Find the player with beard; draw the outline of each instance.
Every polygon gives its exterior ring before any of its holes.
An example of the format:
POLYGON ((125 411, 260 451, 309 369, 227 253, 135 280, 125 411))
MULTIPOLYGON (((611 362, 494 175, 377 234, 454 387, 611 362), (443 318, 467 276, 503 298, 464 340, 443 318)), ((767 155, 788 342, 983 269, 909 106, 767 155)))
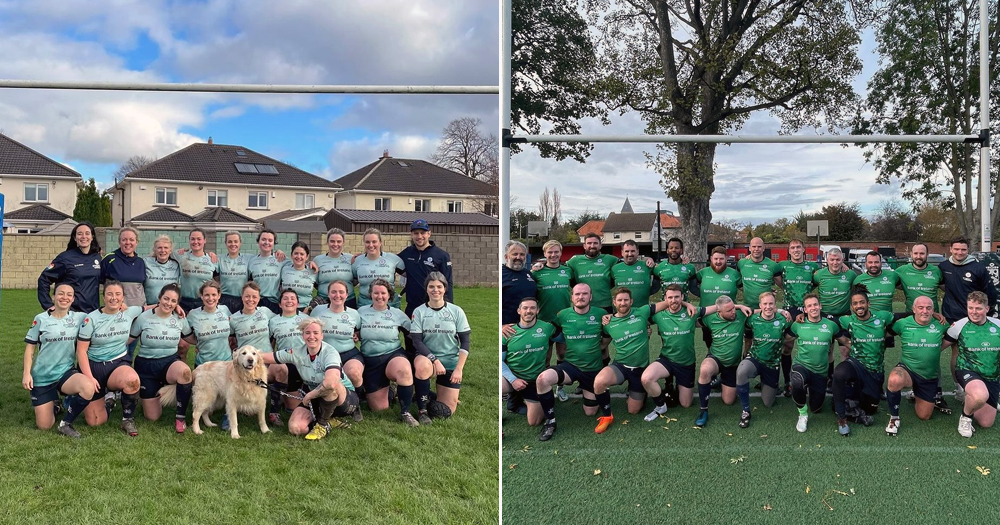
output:
POLYGON ((665 288, 670 284, 678 284, 681 288, 683 301, 687 299, 687 293, 689 289, 697 289, 696 270, 694 265, 684 260, 684 246, 682 240, 676 237, 668 240, 666 251, 668 257, 659 263, 654 269, 653 273, 660 281, 665 288))
POLYGON ((506 244, 504 255, 505 263, 502 269, 502 293, 501 324, 506 325, 516 323, 519 318, 517 311, 521 300, 526 297, 533 297, 537 292, 536 283, 530 272, 525 266, 527 254, 527 248, 523 243, 512 240, 506 244))
POLYGON ((653 267, 648 264, 639 260, 638 248, 636 243, 632 240, 626 240, 622 247, 622 261, 612 266, 612 276, 615 287, 625 287, 630 289, 634 298, 641 302, 646 302, 652 294, 658 292, 659 284, 653 273, 653 267))
POLYGON ((990 305, 988 296, 984 292, 974 291, 969 294, 967 301, 967 310, 968 316, 959 320, 950 327, 944 339, 949 343, 957 343, 957 363, 954 380, 965 389, 964 404, 958 426, 959 434, 967 438, 971 437, 975 431, 973 420, 982 427, 992 427, 997 414, 998 393, 1000 393, 1000 319, 988 316, 990 305))
MULTIPOLYGON (((789 259, 779 262, 783 275, 782 280, 784 292, 784 303, 783 308, 788 311, 793 319, 804 313, 802 309, 804 296, 813 289, 813 274, 821 267, 817 262, 804 260, 805 248, 803 242, 797 239, 792 239, 788 246, 789 259)), ((791 397, 790 373, 792 362, 793 337, 786 337, 780 359, 781 369, 784 384, 782 391, 786 397, 791 397)))
MULTIPOLYGON (((718 246, 712 249, 710 260, 710 266, 699 270, 696 275, 696 279, 699 284, 700 304, 714 304, 719 297, 727 296, 735 302, 738 289, 742 287, 742 279, 739 272, 727 266, 726 262, 727 258, 725 247, 718 246)), ((712 345, 712 331, 706 328, 703 331, 703 340, 710 349, 712 345)))
POLYGON ((512 336, 503 338, 501 354, 501 393, 506 394, 518 391, 528 404, 527 417, 530 426, 544 425, 539 436, 539 441, 547 441, 553 436, 556 426, 554 411, 554 396, 549 385, 547 392, 538 392, 537 378, 547 367, 550 341, 558 336, 558 328, 551 324, 537 319, 538 305, 535 297, 526 297, 520 301, 518 308, 519 320, 515 327, 516 333, 512 336))
POLYGON ((929 296, 921 295, 914 299, 912 305, 913 315, 898 320, 890 327, 893 333, 900 336, 901 344, 901 360, 892 370, 889 375, 886 393, 890 414, 890 421, 886 428, 887 435, 897 436, 900 421, 899 410, 902 388, 912 387, 915 397, 915 411, 918 419, 929 420, 935 407, 935 393, 939 391, 940 356, 942 350, 951 344, 942 342, 949 326, 939 320, 934 319, 935 314, 933 301, 929 296))

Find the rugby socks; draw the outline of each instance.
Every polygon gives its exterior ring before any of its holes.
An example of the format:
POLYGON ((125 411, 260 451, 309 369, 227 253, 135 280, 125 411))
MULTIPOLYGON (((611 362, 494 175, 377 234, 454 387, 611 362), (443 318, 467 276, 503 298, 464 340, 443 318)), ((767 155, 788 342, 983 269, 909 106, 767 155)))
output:
POLYGON ((281 403, 281 392, 284 392, 287 388, 287 383, 281 382, 275 382, 271 383, 272 389, 270 392, 270 412, 274 414, 280 413, 281 403))
POLYGON ((312 401, 315 406, 315 411, 316 423, 323 426, 328 425, 331 417, 337 406, 336 401, 329 401, 319 398, 312 401))
POLYGON ((711 384, 703 384, 699 382, 698 385, 698 391, 700 406, 700 410, 708 410, 709 400, 710 395, 712 389, 711 384))
POLYGON ((545 423, 555 422, 554 413, 555 400, 554 393, 551 389, 550 391, 543 394, 538 395, 539 402, 543 411, 545 419, 545 423))
POLYGON ((832 380, 834 373, 834 364, 831 360, 828 365, 828 375, 827 373, 828 382, 832 381, 832 380))
POLYGON ((962 416, 966 418, 971 419, 973 418, 973 414, 967 414, 963 408, 962 412, 962 416))
POLYGON ((609 365, 611 361, 610 357, 603 357, 602 359, 602 363, 605 367, 609 366, 609 365))
POLYGON ((658 408, 666 405, 666 394, 665 390, 661 390, 661 393, 658 395, 653 397, 653 400, 658 408))
POLYGON ((401 410, 401 413, 409 413, 414 391, 413 385, 402 386, 397 384, 397 395, 401 410))
POLYGON ((887 402, 889 409, 890 415, 893 417, 899 417, 899 407, 901 400, 901 391, 894 392, 887 390, 886 394, 887 402))
POLYGON ((750 402, 750 387, 749 382, 744 384, 736 386, 736 391, 744 411, 749 412, 751 411, 750 402))
POLYGON ((416 395, 416 403, 419 411, 426 411, 430 395, 430 379, 423 379, 415 378, 413 387, 416 395))
POLYGON ((362 385, 355 385, 355 392, 359 398, 359 402, 367 402, 366 395, 367 397, 367 392, 365 387, 362 383, 362 385))
POLYGON ((798 408, 798 412, 800 416, 808 416, 808 408, 807 406, 803 404, 803 406, 799 407, 798 408))
POLYGON ((596 400, 602 412, 603 416, 612 416, 611 405, 611 394, 608 390, 603 393, 601 394, 596 394, 596 400))
POLYGON ((91 401, 83 399, 80 395, 71 395, 66 398, 67 404, 67 409, 62 418, 62 421, 66 424, 72 424, 75 420, 84 410, 91 401))
POLYGON ((784 383, 785 385, 789 384, 790 380, 790 372, 792 364, 792 356, 782 354, 780 358, 780 362, 784 383))
POLYGON ((135 410, 137 404, 138 396, 137 394, 129 394, 122 392, 121 396, 123 420, 133 419, 135 410))
POLYGON ((176 384, 176 412, 175 419, 183 421, 186 419, 186 414, 192 393, 192 384, 176 384))

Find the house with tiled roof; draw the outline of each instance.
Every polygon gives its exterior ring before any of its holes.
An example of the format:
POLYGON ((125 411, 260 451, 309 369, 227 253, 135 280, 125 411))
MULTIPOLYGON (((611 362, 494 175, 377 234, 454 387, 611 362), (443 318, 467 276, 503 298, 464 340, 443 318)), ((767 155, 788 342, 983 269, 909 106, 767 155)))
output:
POLYGON ((580 238, 581 243, 585 242, 586 236, 592 233, 602 236, 603 240, 603 231, 605 220, 590 220, 581 227, 577 229, 577 233, 580 238))
POLYGON ((611 212, 604 222, 602 240, 603 244, 620 244, 627 240, 632 240, 638 243, 645 243, 650 244, 656 241, 660 229, 665 240, 675 236, 679 233, 681 224, 678 217, 671 212, 661 212, 659 216, 659 229, 657 223, 657 212, 635 213, 627 197, 620 213, 611 212))
POLYGON ((84 182, 79 173, 52 159, 5 135, 0 134, 0 193, 4 193, 5 201, 3 231, 8 232, 33 233, 64 220, 72 215, 76 203, 77 187, 84 182))
POLYGON ((333 207, 336 194, 342 187, 338 184, 239 145, 214 144, 211 139, 206 143, 195 143, 127 174, 113 186, 112 216, 114 226, 119 227, 131 222, 167 219, 178 221, 188 216, 188 222, 209 219, 216 225, 243 224, 245 218, 255 221, 278 212, 333 207), (224 208, 229 211, 220 215, 203 215, 207 208, 224 208), (177 214, 168 214, 162 210, 171 210, 177 214))
POLYGON ((498 216, 497 189, 489 184, 423 160, 392 158, 386 150, 381 158, 334 181, 344 189, 337 194, 334 208, 362 210, 460 213, 479 212, 494 217, 498 216))

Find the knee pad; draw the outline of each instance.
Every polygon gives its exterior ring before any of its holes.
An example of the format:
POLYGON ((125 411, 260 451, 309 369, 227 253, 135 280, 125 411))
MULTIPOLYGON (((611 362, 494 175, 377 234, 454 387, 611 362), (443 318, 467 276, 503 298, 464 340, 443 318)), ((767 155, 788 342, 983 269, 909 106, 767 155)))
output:
POLYGON ((804 388, 805 383, 805 379, 801 373, 794 369, 790 373, 790 380, 793 388, 799 389, 804 388))
POLYGON ((600 405, 599 404, 596 399, 589 399, 585 397, 583 399, 583 405, 586 407, 597 407, 600 405))

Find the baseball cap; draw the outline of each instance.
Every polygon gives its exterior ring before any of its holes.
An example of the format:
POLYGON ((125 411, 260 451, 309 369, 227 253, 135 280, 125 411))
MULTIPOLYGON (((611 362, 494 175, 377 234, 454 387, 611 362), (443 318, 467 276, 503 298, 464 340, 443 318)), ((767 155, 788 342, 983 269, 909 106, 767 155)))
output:
POLYGON ((413 221, 410 226, 410 230, 422 230, 429 231, 430 229, 428 224, 426 220, 422 219, 418 219, 413 221))

